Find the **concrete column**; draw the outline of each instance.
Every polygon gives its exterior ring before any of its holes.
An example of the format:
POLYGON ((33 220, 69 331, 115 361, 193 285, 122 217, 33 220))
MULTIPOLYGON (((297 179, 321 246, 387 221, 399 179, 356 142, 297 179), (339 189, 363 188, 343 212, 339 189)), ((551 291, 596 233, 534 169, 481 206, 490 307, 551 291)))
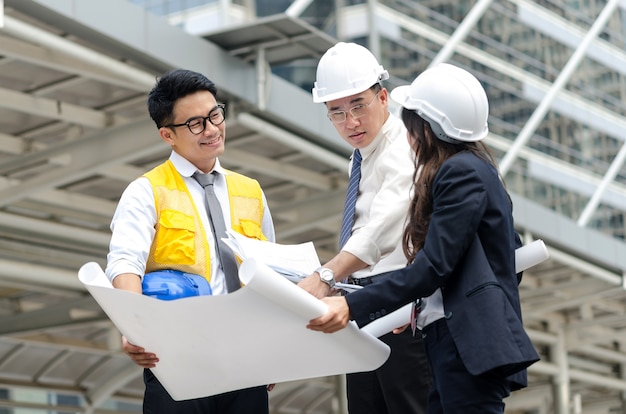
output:
POLYGON ((554 414, 570 414, 569 401, 570 393, 569 382, 570 382, 567 350, 565 344, 565 335, 563 327, 559 327, 558 330, 556 343, 550 346, 550 350, 551 362, 555 364, 558 368, 558 373, 552 377, 552 385, 554 400, 554 414))

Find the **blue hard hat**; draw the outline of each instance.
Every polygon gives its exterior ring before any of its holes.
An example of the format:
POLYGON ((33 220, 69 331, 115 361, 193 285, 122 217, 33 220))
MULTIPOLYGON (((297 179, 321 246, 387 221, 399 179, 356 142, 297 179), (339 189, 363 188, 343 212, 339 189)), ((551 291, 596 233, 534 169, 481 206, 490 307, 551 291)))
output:
POLYGON ((199 275, 187 273, 180 271, 167 269, 148 273, 144 275, 142 282, 142 294, 163 300, 171 300, 194 296, 211 295, 212 291, 208 281, 203 277, 199 275))

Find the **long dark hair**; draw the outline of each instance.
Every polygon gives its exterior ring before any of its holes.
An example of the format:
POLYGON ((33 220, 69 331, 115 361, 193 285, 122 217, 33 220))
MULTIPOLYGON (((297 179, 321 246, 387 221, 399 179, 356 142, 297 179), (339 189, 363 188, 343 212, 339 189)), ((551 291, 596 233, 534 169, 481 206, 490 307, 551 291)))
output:
POLYGON ((414 194, 409 207, 409 220, 403 234, 403 250, 408 262, 412 263, 417 252, 423 248, 433 209, 433 202, 431 189, 434 178, 441 166, 447 159, 460 152, 470 152, 494 166, 497 171, 497 165, 489 149, 481 142, 460 142, 452 144, 438 139, 427 122, 413 111, 403 107, 401 117, 408 131, 409 136, 414 140, 413 145, 416 152, 415 171, 413 178, 414 186, 414 194))

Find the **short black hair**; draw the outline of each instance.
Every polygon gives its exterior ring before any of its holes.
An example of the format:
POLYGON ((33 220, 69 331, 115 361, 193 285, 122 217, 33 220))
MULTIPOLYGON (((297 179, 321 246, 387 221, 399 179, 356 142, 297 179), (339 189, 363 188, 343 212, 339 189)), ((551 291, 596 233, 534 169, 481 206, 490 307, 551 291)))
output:
POLYGON ((150 116, 158 128, 173 122, 173 113, 175 102, 179 99, 196 92, 205 90, 210 92, 215 98, 217 95, 217 87, 212 81, 202 74, 190 70, 180 69, 176 69, 167 72, 157 79, 157 83, 149 93, 147 103, 148 109, 150 116))

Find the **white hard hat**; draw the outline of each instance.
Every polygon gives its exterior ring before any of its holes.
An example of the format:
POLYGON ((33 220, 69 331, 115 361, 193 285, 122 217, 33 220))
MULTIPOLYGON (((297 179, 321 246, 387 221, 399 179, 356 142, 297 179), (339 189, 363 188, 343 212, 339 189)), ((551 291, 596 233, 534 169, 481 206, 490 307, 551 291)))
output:
POLYGON ((312 90, 313 101, 317 103, 331 101, 363 92, 378 82, 390 78, 388 73, 369 50, 364 47, 354 43, 339 42, 325 52, 318 63, 316 77, 316 81, 312 90))
POLYGON ((422 72, 411 84, 395 88, 390 95, 393 100, 409 110, 413 110, 430 124, 432 130, 441 140, 448 141, 476 142, 486 137, 488 133, 488 127, 487 123, 489 108, 486 92, 479 81, 470 72, 450 64, 439 64, 422 72))

